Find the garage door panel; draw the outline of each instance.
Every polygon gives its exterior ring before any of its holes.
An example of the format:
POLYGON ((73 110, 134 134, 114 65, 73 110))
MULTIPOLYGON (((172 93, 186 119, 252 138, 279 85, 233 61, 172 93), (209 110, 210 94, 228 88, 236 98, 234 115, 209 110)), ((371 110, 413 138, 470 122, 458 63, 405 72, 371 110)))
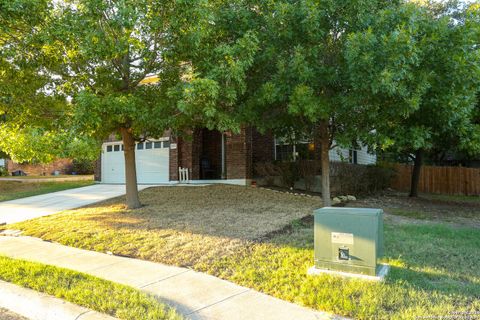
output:
MULTIPOLYGON (((137 179, 138 183, 148 184, 165 183, 169 182, 169 148, 136 149, 136 159, 137 179)), ((114 152, 114 148, 109 148, 110 152, 107 152, 107 146, 104 146, 102 156, 102 182, 107 183, 125 183, 124 154, 121 147, 119 151, 114 152)))

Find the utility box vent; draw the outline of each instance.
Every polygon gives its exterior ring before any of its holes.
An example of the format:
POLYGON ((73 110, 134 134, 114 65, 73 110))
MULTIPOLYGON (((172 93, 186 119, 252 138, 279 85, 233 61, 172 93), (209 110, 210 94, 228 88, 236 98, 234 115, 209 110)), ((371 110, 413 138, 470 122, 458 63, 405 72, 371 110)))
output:
POLYGON ((377 276, 383 267, 377 263, 378 259, 383 255, 383 211, 379 209, 349 208, 335 208, 327 207, 315 211, 314 216, 314 229, 315 247, 314 251, 315 259, 315 268, 372 276, 377 276))

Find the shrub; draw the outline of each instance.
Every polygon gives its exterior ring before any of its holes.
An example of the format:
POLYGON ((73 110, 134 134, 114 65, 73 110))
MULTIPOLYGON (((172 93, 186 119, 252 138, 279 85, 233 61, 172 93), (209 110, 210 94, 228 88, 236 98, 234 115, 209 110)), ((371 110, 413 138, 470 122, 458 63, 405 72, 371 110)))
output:
POLYGON ((320 161, 310 160, 300 160, 299 162, 298 160, 299 166, 299 170, 300 178, 303 178, 305 186, 306 191, 312 191, 313 188, 315 183, 315 178, 316 176, 321 174, 321 163, 320 161))
POLYGON ((71 169, 72 174, 74 171, 76 174, 80 174, 84 175, 88 174, 92 174, 94 173, 95 163, 94 161, 82 160, 73 160, 73 161, 71 169))
POLYGON ((292 161, 290 162, 281 162, 278 164, 281 180, 283 185, 289 188, 294 188, 296 182, 301 178, 300 173, 299 167, 297 162, 292 161))
MULTIPOLYGON (((380 163, 376 165, 362 165, 339 162, 330 162, 330 169, 332 193, 341 194, 365 194, 377 192, 388 188, 395 173, 394 168, 390 165, 380 163)), ((275 162, 259 163, 255 164, 255 172, 257 176, 265 178, 267 185, 273 185, 276 177, 280 177, 283 187, 293 188, 296 182, 303 178, 306 190, 311 191, 314 185, 315 177, 321 174, 321 165, 320 161, 310 160, 301 160, 296 162, 275 162)))
POLYGON ((9 173, 6 167, 0 166, 0 176, 9 176, 9 173))
POLYGON ((280 170, 279 170, 277 165, 272 162, 264 162, 262 163, 256 163, 254 167, 255 174, 257 177, 261 177, 265 179, 266 184, 271 186, 274 185, 274 178, 280 176, 280 170))
POLYGON ((335 162, 331 164, 331 174, 335 191, 345 194, 363 194, 374 193, 388 188, 395 173, 393 167, 382 164, 374 165, 363 165, 335 162))

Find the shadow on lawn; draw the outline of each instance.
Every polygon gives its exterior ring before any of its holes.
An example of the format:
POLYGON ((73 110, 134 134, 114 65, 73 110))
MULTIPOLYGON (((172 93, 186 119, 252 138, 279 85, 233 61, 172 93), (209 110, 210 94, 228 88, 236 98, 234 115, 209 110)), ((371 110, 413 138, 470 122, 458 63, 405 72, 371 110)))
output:
POLYGON ((433 293, 439 293, 448 296, 462 296, 470 300, 470 303, 478 302, 480 298, 479 284, 465 277, 457 275, 449 275, 431 272, 419 271, 406 268, 392 266, 385 284, 398 284, 404 287, 409 287, 433 293))

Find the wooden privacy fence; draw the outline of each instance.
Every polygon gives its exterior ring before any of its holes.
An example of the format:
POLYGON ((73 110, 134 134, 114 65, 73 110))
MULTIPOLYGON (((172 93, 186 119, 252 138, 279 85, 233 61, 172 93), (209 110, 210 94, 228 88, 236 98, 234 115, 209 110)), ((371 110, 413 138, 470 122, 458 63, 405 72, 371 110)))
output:
MULTIPOLYGON (((419 192, 458 195, 480 195, 480 169, 475 168, 453 167, 422 166, 419 184, 419 192)), ((401 191, 410 191, 411 175, 414 166, 399 164, 395 164, 394 167, 397 173, 392 182, 392 188, 401 191)))

